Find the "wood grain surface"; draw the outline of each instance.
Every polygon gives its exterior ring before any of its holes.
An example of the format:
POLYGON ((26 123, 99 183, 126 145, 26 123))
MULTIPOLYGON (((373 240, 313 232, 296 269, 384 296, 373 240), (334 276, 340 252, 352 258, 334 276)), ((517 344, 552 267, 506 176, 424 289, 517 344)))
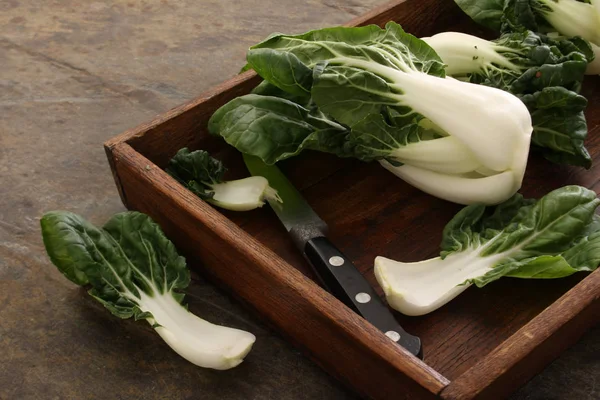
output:
MULTIPOLYGON (((259 81, 255 74, 249 71, 201 95, 193 101, 106 143, 106 150, 125 204, 154 216, 180 247, 204 261, 204 272, 249 303, 293 341, 312 355, 324 368, 366 396, 374 398, 397 398, 398 391, 405 390, 408 399, 441 393, 447 399, 500 396, 517 388, 598 320, 599 273, 577 275, 561 280, 536 281, 504 279, 480 289, 472 288, 441 309, 424 317, 397 316, 401 324, 410 332, 423 338, 425 365, 387 342, 383 336, 302 275, 313 278, 309 269, 269 207, 245 213, 217 211, 195 197, 160 170, 180 147, 205 148, 227 164, 231 178, 247 175, 239 154, 205 131, 206 122, 214 110, 231 98, 248 92, 259 81), (368 378, 357 371, 357 364, 368 368, 368 378)), ((374 286, 373 259, 379 255, 402 261, 416 261, 438 255, 442 228, 461 207, 424 194, 385 171, 378 164, 339 159, 329 155, 308 152, 279 164, 281 168, 330 227, 330 238, 350 258, 374 286)), ((590 104, 586 113, 590 132, 587 145, 595 161, 591 170, 551 164, 533 152, 521 192, 527 197, 538 197, 565 184, 578 184, 599 191, 600 171, 600 78, 590 76, 583 85, 590 104)), ((414 0, 388 4, 349 24, 400 22, 408 32, 423 36, 447 29, 482 34, 451 2, 414 0)))
POLYGON ((509 395, 513 386, 524 384, 529 378, 532 371, 539 371, 557 355, 571 345, 588 329, 597 321, 600 314, 600 269, 581 282, 549 308, 544 310, 529 323, 520 329, 500 346, 451 383, 442 393, 441 397, 448 400, 471 399, 502 399, 509 395))

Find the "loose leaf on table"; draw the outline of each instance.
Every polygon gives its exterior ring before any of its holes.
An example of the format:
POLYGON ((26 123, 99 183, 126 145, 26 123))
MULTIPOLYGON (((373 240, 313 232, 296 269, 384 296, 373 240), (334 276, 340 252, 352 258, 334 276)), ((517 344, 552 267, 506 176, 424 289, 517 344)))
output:
POLYGON ((243 331, 211 324, 190 313, 182 304, 184 296, 182 291, 189 285, 190 275, 184 258, 179 255, 174 245, 164 234, 160 227, 146 215, 138 212, 124 212, 115 215, 100 229, 76 214, 65 211, 53 211, 45 214, 41 220, 42 237, 48 254, 55 266, 68 278, 75 283, 90 287, 89 294, 106 307, 113 315, 122 318, 146 319, 171 348, 192 363, 204 367, 218 369, 229 369, 241 363, 255 341, 254 335, 243 331))
POLYGON ((59 270, 77 284, 84 285, 89 283, 92 287, 90 294, 99 300, 116 316, 126 319, 134 315, 136 319, 152 317, 140 305, 141 293, 151 296, 158 295, 173 295, 180 303, 183 299, 183 295, 180 291, 188 286, 190 279, 184 258, 178 255, 174 246, 164 235, 158 226, 146 215, 135 212, 120 213, 111 218, 103 228, 98 228, 77 215, 66 211, 53 211, 45 214, 41 221, 43 238, 46 249, 52 260, 59 270), (71 278, 73 272, 86 278, 75 280, 71 278))

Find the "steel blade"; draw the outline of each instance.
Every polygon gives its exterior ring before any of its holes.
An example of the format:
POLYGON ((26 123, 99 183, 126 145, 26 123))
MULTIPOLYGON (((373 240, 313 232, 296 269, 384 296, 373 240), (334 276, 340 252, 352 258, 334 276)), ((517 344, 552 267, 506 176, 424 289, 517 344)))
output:
POLYGON ((249 171, 252 175, 265 177, 268 181, 270 186, 276 190, 282 200, 282 204, 273 199, 268 201, 274 211, 282 223, 289 232, 296 231, 304 231, 310 228, 318 227, 321 231, 320 233, 324 234, 327 227, 326 223, 316 214, 300 193, 279 169, 276 165, 266 165, 261 159, 255 156, 244 154, 244 161, 249 171))

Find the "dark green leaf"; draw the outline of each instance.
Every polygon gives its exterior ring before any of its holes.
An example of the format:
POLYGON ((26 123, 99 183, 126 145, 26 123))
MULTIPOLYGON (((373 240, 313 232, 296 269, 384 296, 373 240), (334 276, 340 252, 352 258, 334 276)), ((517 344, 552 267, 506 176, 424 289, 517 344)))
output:
POLYGON ((476 22, 495 31, 500 31, 504 6, 505 0, 455 0, 459 7, 476 22))
POLYGON ((568 249, 573 240, 592 220, 595 210, 600 203, 595 192, 579 186, 567 186, 549 193, 533 205, 521 208, 517 214, 502 231, 502 240, 496 240, 487 248, 483 255, 489 255, 503 252, 518 246, 523 254, 530 256, 546 254, 556 254, 568 249))
POLYGON ((268 48, 256 48, 249 51, 247 55, 247 60, 250 66, 262 77, 270 83, 287 92, 297 96, 310 96, 310 89, 312 85, 312 69, 304 64, 295 54, 289 52, 276 50, 268 48))
MULTIPOLYGON (((388 111, 388 107, 403 109, 398 106, 398 101, 391 96, 395 93, 384 79, 370 72, 354 68, 330 66, 322 70, 315 81, 312 92, 313 98, 323 112, 330 115, 338 121, 351 127, 369 115, 379 115, 388 111)), ((416 114, 414 119, 422 119, 422 115, 416 114)), ((403 114, 402 110, 397 113, 403 114)))
POLYGON ((121 256, 127 259, 138 287, 142 287, 145 292, 150 294, 154 291, 161 293, 167 293, 186 288, 189 283, 189 275, 184 258, 179 256, 174 245, 164 234, 161 228, 145 214, 134 212, 117 213, 102 228, 110 235, 121 252, 121 256))
POLYGON ((312 103, 310 93, 305 93, 302 95, 296 95, 289 93, 266 81, 262 81, 259 85, 252 90, 251 93, 252 94, 263 96, 277 97, 285 99, 307 108, 315 107, 312 103))
POLYGON ((577 244, 563 254, 564 257, 568 263, 578 270, 587 271, 594 271, 600 263, 600 229, 596 225, 596 230, 592 233, 580 239, 577 244))
MULTIPOLYGON (((547 87, 558 86, 578 92, 583 80, 588 61, 583 51, 591 52, 591 46, 587 48, 576 39, 572 41, 566 39, 554 40, 545 35, 526 30, 517 32, 505 33, 499 38, 492 41, 497 53, 511 63, 512 67, 493 63, 493 66, 479 69, 467 75, 468 81, 494 87, 510 92, 516 95, 530 94, 547 87)), ((479 66, 474 63, 474 68, 479 66)))
POLYGON ((75 214, 64 211, 53 211, 45 214, 40 220, 43 240, 47 252, 51 260, 61 273, 73 282, 79 285, 84 285, 88 283, 88 279, 83 271, 88 268, 92 268, 102 261, 98 252, 92 250, 97 246, 101 246, 109 251, 112 249, 112 245, 104 236, 102 231, 97 230, 94 226, 75 214))
POLYGON ((165 171, 168 173, 194 193, 199 197, 205 200, 210 200, 214 195, 211 185, 223 182, 223 176, 226 170, 222 163, 210 156, 208 152, 201 150, 191 151, 187 148, 182 148, 170 161, 165 171))
POLYGON ((482 219, 485 215, 486 211, 486 206, 479 204, 476 204, 465 207, 459 211, 445 227, 443 233, 441 245, 441 257, 444 258, 451 253, 465 251, 471 247, 479 245, 480 241, 478 230, 480 229, 482 223, 482 219))
POLYGON ((339 156, 347 156, 344 152, 344 143, 348 130, 343 126, 330 119, 317 109, 310 110, 284 98, 251 94, 234 99, 215 112, 209 122, 209 131, 214 134, 222 136, 225 141, 242 152, 260 157, 265 163, 272 164, 278 161, 294 156, 304 150, 309 149, 333 153, 339 156))
POLYGON ((501 29, 504 32, 516 31, 525 29, 540 32, 547 32, 549 27, 541 16, 539 10, 541 10, 537 0, 505 0, 503 15, 501 20, 502 24, 501 29))
POLYGON ((586 119, 583 111, 586 107, 587 101, 584 97, 560 87, 549 87, 530 95, 521 96, 522 101, 527 105, 531 113, 534 130, 532 137, 532 144, 538 147, 546 158, 556 163, 573 165, 590 168, 592 163, 591 158, 584 144, 588 131, 586 119))
POLYGON ((491 263, 492 269, 483 275, 471 281, 480 287, 504 276, 523 278, 558 278, 570 275, 578 271, 592 271, 600 264, 600 219, 595 213, 600 201, 594 192, 579 186, 565 186, 550 193, 538 200, 525 200, 519 193, 504 203, 493 207, 486 207, 482 205, 472 205, 464 208, 445 226, 441 248, 442 259, 453 253, 472 251, 477 257, 494 259, 491 263))
POLYGON ((180 302, 183 297, 176 291, 189 285, 189 274, 184 259, 178 255, 173 245, 164 235, 160 227, 146 215, 136 212, 127 212, 116 214, 101 230, 77 215, 66 211, 55 211, 45 214, 42 220, 42 232, 47 253, 58 269, 70 279, 79 284, 89 284, 91 288, 89 293, 100 302, 116 316, 126 318, 133 316, 137 319, 151 317, 139 308, 139 300, 142 292, 149 296, 161 293, 171 293, 180 302))

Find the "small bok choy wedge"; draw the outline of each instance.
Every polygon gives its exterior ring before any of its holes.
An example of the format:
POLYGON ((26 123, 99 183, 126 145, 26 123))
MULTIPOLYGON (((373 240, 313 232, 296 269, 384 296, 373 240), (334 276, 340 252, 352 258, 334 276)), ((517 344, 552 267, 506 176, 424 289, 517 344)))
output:
POLYGON ((265 204, 266 199, 274 199, 281 202, 276 190, 270 187, 266 178, 259 176, 254 176, 236 180, 224 181, 223 176, 226 170, 222 163, 209 155, 206 151, 198 150, 191 152, 187 148, 183 148, 171 159, 166 171, 200 198, 218 207, 235 211, 246 211, 261 207, 265 204))
POLYGON ((421 40, 407 33, 397 23, 389 22, 384 29, 377 26, 327 28, 296 35, 277 34, 250 48, 247 54, 248 65, 270 84, 289 94, 284 115, 282 107, 270 107, 268 103, 281 105, 284 101, 267 100, 277 91, 258 91, 271 94, 259 102, 258 94, 233 100, 236 105, 228 104, 214 114, 209 122, 209 129, 242 152, 257 155, 266 162, 297 154, 303 148, 326 151, 345 157, 353 157, 366 161, 379 161, 389 170, 412 185, 437 197, 464 204, 478 203, 495 204, 510 198, 520 187, 527 162, 532 130, 531 118, 525 105, 514 95, 495 88, 463 82, 445 76, 444 65, 433 49, 421 40), (253 111, 251 115, 270 115, 259 120, 246 121, 248 113, 235 111, 241 106, 253 111), (289 99, 304 99, 307 105, 295 113, 289 99), (290 126, 300 126, 304 119, 303 135, 287 135, 290 126), (253 140, 238 140, 246 135, 253 140))
POLYGON ((600 202, 595 192, 579 186, 566 186, 551 192, 537 201, 524 199, 519 193, 498 206, 471 205, 464 208, 445 226, 441 247, 441 256, 420 262, 404 263, 381 257, 375 258, 375 275, 384 292, 391 307, 406 315, 415 316, 429 313, 446 304, 473 284, 479 288, 502 277, 547 279, 565 277, 579 271, 593 271, 600 262, 600 218, 594 213, 600 202))
POLYGON ((220 370, 230 369, 240 364, 251 349, 256 337, 248 332, 213 324, 192 314, 183 303, 184 294, 180 292, 187 287, 190 281, 190 275, 184 258, 179 256, 172 242, 167 239, 159 226, 146 215, 138 212, 123 212, 112 217, 102 228, 98 228, 77 215, 67 211, 53 211, 45 214, 41 220, 41 225, 44 244, 50 259, 63 275, 78 285, 90 287, 89 293, 114 315, 121 318, 145 319, 171 348, 185 359, 198 366, 220 370))

